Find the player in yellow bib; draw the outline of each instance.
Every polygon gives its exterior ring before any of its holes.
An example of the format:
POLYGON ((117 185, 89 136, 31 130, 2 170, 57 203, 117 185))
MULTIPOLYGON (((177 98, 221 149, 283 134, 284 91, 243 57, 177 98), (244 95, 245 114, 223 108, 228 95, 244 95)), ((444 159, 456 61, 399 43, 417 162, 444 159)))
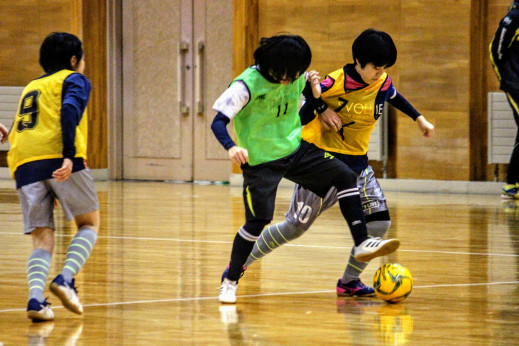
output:
MULTIPOLYGON (((347 164, 357 175, 357 184, 367 224, 368 234, 375 239, 383 237, 391 225, 385 197, 372 169, 368 164, 368 149, 369 139, 376 122, 383 113, 384 103, 388 102, 413 119, 424 136, 429 137, 434 134, 434 127, 397 92, 390 78, 385 71, 396 62, 397 50, 391 38, 387 33, 368 28, 354 40, 352 48, 354 63, 346 65, 342 68, 327 75, 321 83, 321 98, 315 99, 306 93, 307 101, 299 112, 304 123, 310 119, 302 132, 303 139, 325 150, 341 161, 347 164), (315 116, 316 111, 320 116, 315 116)), ((246 267, 285 243, 298 237, 307 230, 319 215, 337 202, 337 193, 335 188, 330 189, 323 199, 301 185, 296 185, 286 220, 263 230, 245 264, 246 267)), ((352 249, 345 272, 337 284, 337 295, 342 296, 374 296, 374 289, 361 283, 359 276, 368 264, 356 260, 352 249)))
POLYGON ((28 84, 22 92, 17 113, 8 137, 11 146, 7 156, 8 166, 15 181, 23 215, 24 233, 31 235, 33 248, 27 263, 27 278, 29 289, 29 300, 27 308, 27 317, 34 321, 47 321, 55 318, 44 293, 53 253, 55 225, 53 218, 54 202, 58 199, 68 220, 74 219, 78 230, 70 243, 62 270, 51 282, 50 289, 61 301, 67 309, 77 314, 84 313, 76 291, 74 278, 89 257, 96 243, 99 226, 99 204, 93 180, 86 163, 87 155, 87 118, 86 111, 91 89, 90 81, 83 74, 85 63, 81 40, 71 33, 55 32, 47 36, 41 45, 39 62, 46 73, 28 84))

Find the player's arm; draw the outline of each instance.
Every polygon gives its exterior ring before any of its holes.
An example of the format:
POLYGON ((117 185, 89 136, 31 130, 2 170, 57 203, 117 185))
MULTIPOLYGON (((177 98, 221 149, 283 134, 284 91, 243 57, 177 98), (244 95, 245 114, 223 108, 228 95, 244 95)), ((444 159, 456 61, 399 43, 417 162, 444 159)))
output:
MULTIPOLYGON (((321 97, 315 98, 312 92, 310 81, 309 83, 308 81, 303 94, 305 96, 306 100, 300 111, 300 115, 303 126, 315 118, 315 112, 319 113, 319 120, 326 131, 339 131, 342 126, 342 122, 339 116, 334 111, 330 110, 324 101, 321 97)), ((326 77, 327 83, 320 83, 321 93, 329 89, 325 86, 332 86, 334 82, 330 77, 326 77)))
POLYGON ((64 159, 62 167, 53 172, 53 177, 58 181, 65 181, 71 174, 73 170, 73 162, 76 152, 75 142, 76 130, 81 120, 89 99, 91 89, 91 85, 87 78, 81 74, 76 73, 69 76, 65 81, 63 85, 63 100, 61 110, 61 116, 60 120, 62 129, 62 137, 63 147, 62 154, 64 159))
POLYGON ((519 28, 519 17, 516 16, 514 17, 507 15, 501 21, 492 41, 491 50, 492 59, 499 73, 498 78, 500 81, 503 69, 503 65, 507 58, 507 51, 511 45, 513 39, 516 32, 519 28))
POLYGON ((0 124, 0 143, 4 144, 7 140, 8 131, 6 127, 1 123, 0 124))
POLYGON ((425 117, 418 112, 402 95, 395 91, 395 93, 393 97, 387 100, 387 102, 399 110, 413 119, 416 123, 422 133, 426 137, 432 137, 435 131, 434 126, 425 119, 425 117))
POLYGON ((321 97, 321 94, 323 90, 321 85, 319 81, 320 78, 318 72, 314 71, 310 71, 307 75, 307 79, 303 94, 305 101, 300 111, 301 120, 303 125, 309 122, 315 118, 315 111, 320 112, 324 111, 327 107, 326 103, 325 103, 321 97))
POLYGON ((248 89, 244 83, 238 81, 234 83, 218 98, 213 106, 213 108, 217 113, 211 125, 211 128, 215 136, 220 143, 227 151, 229 156, 233 163, 240 165, 248 162, 248 151, 244 148, 237 146, 230 136, 227 130, 227 126, 234 117, 248 102, 250 98, 250 94, 248 89))
POLYGON ((228 151, 228 155, 234 163, 240 165, 248 162, 248 153, 246 149, 238 147, 231 138, 228 132, 226 126, 230 123, 230 118, 220 112, 219 111, 213 120, 211 128, 215 136, 222 146, 228 151))

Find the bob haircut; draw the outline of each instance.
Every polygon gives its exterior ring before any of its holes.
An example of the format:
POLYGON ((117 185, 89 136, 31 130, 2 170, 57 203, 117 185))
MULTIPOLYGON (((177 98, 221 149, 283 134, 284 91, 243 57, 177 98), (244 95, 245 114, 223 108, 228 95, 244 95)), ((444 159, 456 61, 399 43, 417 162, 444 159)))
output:
POLYGON ((352 46, 352 54, 355 61, 356 59, 363 69, 366 64, 371 63, 376 67, 384 67, 389 68, 395 64, 397 56, 397 50, 393 41, 390 35, 384 32, 373 29, 367 29, 356 38, 352 46))
POLYGON ((65 69, 74 70, 74 66, 71 66, 71 58, 75 55, 78 62, 82 60, 83 54, 82 44, 78 37, 72 34, 63 32, 53 32, 45 38, 40 48, 40 53, 39 62, 43 69, 47 73, 53 73, 65 69))
POLYGON ((293 81, 306 71, 310 64, 312 55, 310 48, 306 41, 301 36, 295 35, 277 35, 270 37, 261 39, 258 47, 254 53, 255 64, 259 67, 260 72, 268 79, 273 79, 277 82, 284 80, 293 81))

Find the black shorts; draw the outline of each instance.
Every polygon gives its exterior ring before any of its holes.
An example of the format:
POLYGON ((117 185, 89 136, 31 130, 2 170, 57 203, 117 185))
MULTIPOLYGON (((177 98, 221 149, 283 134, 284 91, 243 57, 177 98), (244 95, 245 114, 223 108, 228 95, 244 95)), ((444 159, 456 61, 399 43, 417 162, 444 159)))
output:
POLYGON ((246 164, 242 166, 244 180, 243 185, 243 195, 247 221, 259 220, 269 223, 272 219, 274 211, 277 188, 282 178, 290 180, 306 188, 321 197, 325 196, 329 189, 333 186, 332 182, 337 175, 349 174, 351 170, 348 166, 330 154, 310 143, 302 141, 300 146, 295 152, 288 156, 277 160, 253 166, 246 164))

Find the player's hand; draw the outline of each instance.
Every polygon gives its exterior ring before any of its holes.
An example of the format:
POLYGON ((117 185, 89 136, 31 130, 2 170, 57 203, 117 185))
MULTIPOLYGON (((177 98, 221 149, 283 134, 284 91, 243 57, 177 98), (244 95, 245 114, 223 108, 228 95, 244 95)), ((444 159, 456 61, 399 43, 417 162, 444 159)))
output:
POLYGON ((313 70, 309 72, 308 79, 311 85, 312 93, 314 97, 314 98, 318 99, 321 95, 320 79, 319 72, 313 70))
POLYGON ((435 131, 435 127, 425 119, 425 117, 421 115, 416 120, 418 126, 420 130, 424 137, 431 137, 433 136, 435 131))
POLYGON ((66 181, 70 176, 72 172, 73 167, 73 163, 70 159, 66 158, 63 161, 62 167, 56 170, 52 173, 53 178, 54 178, 59 182, 66 181))
POLYGON ((339 131, 342 127, 342 121, 338 114, 328 108, 327 108, 323 113, 319 114, 319 120, 326 131, 332 131, 336 132, 339 131))
POLYGON ((8 131, 6 127, 2 124, 0 122, 0 143, 2 144, 6 142, 7 140, 8 131))
POLYGON ((240 165, 244 164, 248 162, 248 151, 245 149, 237 146, 233 146, 228 150, 228 154, 234 164, 240 165))

